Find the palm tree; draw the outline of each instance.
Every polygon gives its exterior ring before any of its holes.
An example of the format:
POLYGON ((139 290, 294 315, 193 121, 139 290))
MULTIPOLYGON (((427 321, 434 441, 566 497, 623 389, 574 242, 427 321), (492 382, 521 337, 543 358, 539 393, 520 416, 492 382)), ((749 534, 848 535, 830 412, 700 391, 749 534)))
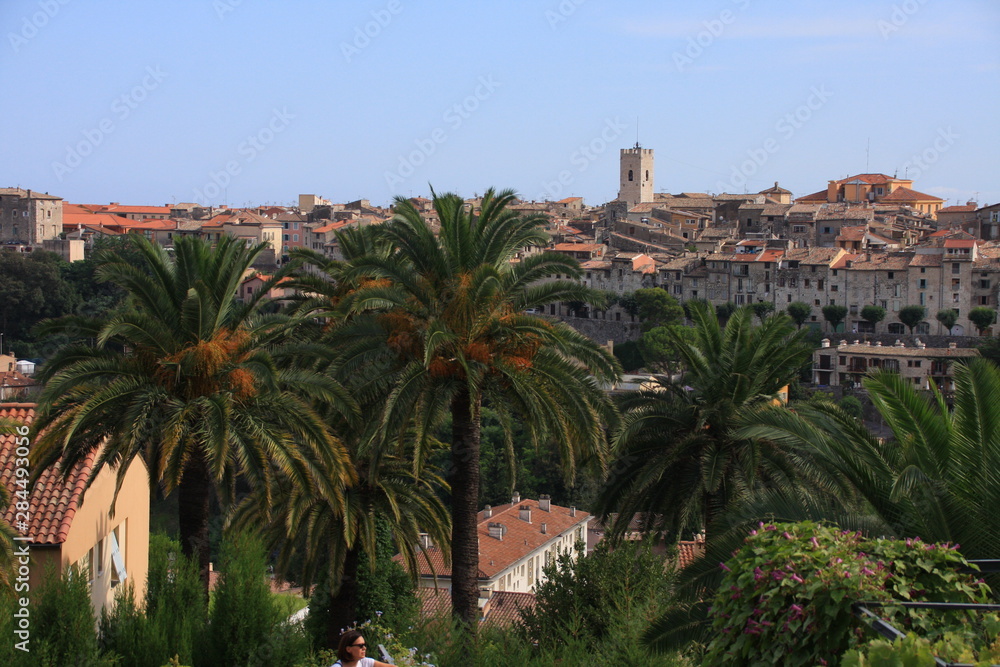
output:
POLYGON ((871 515, 870 523, 882 534, 909 537, 918 536, 929 542, 951 541, 962 544, 963 554, 971 558, 994 558, 1000 550, 1000 457, 1000 369, 986 360, 976 359, 956 367, 952 410, 936 387, 928 398, 897 373, 880 370, 863 379, 863 385, 894 437, 883 440, 867 430, 862 424, 831 405, 806 406, 795 414, 762 414, 742 426, 742 435, 768 438, 788 446, 814 449, 829 466, 849 481, 866 504, 860 511, 871 515))
POLYGON ((214 490, 224 505, 232 503, 235 481, 241 474, 251 485, 266 488, 274 469, 329 498, 337 498, 352 477, 347 456, 311 404, 324 400, 349 415, 355 408, 353 399, 332 381, 300 369, 278 370, 269 351, 281 342, 294 322, 283 316, 261 314, 267 290, 282 277, 279 272, 245 303, 237 298, 238 286, 265 245, 248 248, 242 240, 226 236, 214 248, 199 239, 178 239, 173 255, 143 238, 134 241, 142 262, 137 266, 112 255, 103 256, 99 276, 121 286, 129 293, 125 309, 103 321, 74 322, 97 341, 93 347, 79 343, 62 349, 42 368, 43 389, 34 426, 36 446, 33 452, 34 475, 59 461, 66 474, 91 451, 100 449, 93 475, 106 466, 116 470, 119 484, 136 457, 144 460, 152 483, 161 484, 165 494, 178 492, 180 536, 185 555, 198 558, 207 592, 209 500, 214 490))
POLYGON ((354 315, 338 334, 349 347, 344 359, 345 371, 392 377, 393 389, 380 416, 384 434, 407 434, 409 424, 416 424, 417 466, 426 458, 426 446, 444 414, 452 414, 450 475, 452 524, 451 549, 453 614, 470 629, 474 628, 478 613, 478 540, 476 519, 480 480, 480 417, 484 401, 497 411, 510 439, 514 415, 521 415, 535 445, 554 440, 570 475, 579 461, 604 462, 603 422, 613 417, 613 409, 599 385, 617 378, 620 369, 611 354, 564 324, 524 312, 556 302, 595 302, 595 294, 575 281, 550 279, 559 274, 577 279, 581 272, 577 261, 555 253, 519 254, 524 250, 548 245, 541 216, 522 217, 509 209, 514 192, 488 190, 477 213, 469 210, 456 194, 433 195, 440 231, 437 235, 410 202, 398 196, 395 217, 378 230, 392 252, 355 259, 352 263, 359 286, 341 306, 354 315))
POLYGON ((380 522, 388 527, 394 544, 415 580, 418 572, 417 561, 424 532, 443 549, 447 549, 450 527, 448 512, 438 493, 448 487, 435 471, 424 468, 418 476, 413 470, 412 451, 399 452, 377 436, 378 422, 373 420, 362 430, 342 422, 336 430, 349 450, 357 481, 345 490, 343 498, 334 502, 282 475, 275 476, 275 486, 269 494, 260 489, 243 500, 234 516, 234 526, 247 528, 261 525, 264 516, 264 535, 277 554, 279 571, 287 572, 292 563, 302 564, 300 583, 307 589, 319 579, 326 577, 332 594, 327 629, 327 644, 335 647, 341 631, 357 621, 359 568, 362 554, 367 554, 373 568, 376 562, 378 526, 380 522))
POLYGON ((777 314, 754 327, 752 310, 743 307, 734 312, 723 328, 710 305, 694 302, 689 309, 695 332, 689 340, 676 334, 674 344, 685 370, 682 378, 663 381, 656 388, 627 395, 621 402, 622 424, 613 441, 616 457, 598 502, 597 512, 607 517, 616 514, 611 533, 622 533, 636 512, 644 515, 647 529, 665 530, 676 538, 682 529, 707 527, 737 498, 745 497, 761 484, 784 486, 794 483, 800 474, 798 456, 767 441, 733 436, 731 426, 741 414, 776 401, 779 391, 795 379, 810 354, 801 330, 796 331, 785 314, 777 314))

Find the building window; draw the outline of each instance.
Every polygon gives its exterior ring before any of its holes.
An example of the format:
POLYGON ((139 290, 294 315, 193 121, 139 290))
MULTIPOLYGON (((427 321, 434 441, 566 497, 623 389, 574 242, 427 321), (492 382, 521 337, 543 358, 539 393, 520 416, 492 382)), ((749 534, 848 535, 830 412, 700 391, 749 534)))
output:
POLYGON ((293 234, 293 242, 299 242, 299 234, 293 234))
POLYGON ((839 290, 839 286, 835 284, 832 284, 830 287, 830 291, 833 292, 838 292, 839 290))
POLYGON ((980 280, 980 288, 984 289, 988 289, 990 286, 990 280, 980 280))
POLYGON ((633 172, 634 171, 630 169, 628 172, 628 181, 632 182, 634 179, 633 172))
POLYGON ((818 279, 817 282, 817 289, 822 290, 824 287, 824 282, 822 279, 818 279))
POLYGON ((925 279, 919 279, 918 282, 918 288, 921 289, 926 289, 927 285, 927 280, 925 279))
POLYGON ((952 263, 952 273, 955 274, 959 274, 960 272, 960 264, 956 262, 957 263, 952 263))

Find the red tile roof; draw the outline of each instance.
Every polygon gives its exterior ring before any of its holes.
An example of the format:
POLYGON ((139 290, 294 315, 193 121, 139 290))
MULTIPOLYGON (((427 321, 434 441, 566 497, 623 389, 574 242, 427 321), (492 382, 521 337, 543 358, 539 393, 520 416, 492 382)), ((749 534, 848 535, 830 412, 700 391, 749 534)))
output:
POLYGON ((935 196, 918 192, 905 187, 899 187, 889 194, 881 198, 881 202, 900 202, 923 201, 934 201, 943 202, 945 200, 935 196))
POLYGON ((952 206, 944 207, 938 210, 938 213, 954 213, 973 212, 977 210, 977 205, 954 205, 952 206))
POLYGON ((884 184, 897 179, 880 173, 867 173, 851 176, 835 182, 839 185, 855 181, 861 181, 870 184, 884 184))
POLYGON ((828 193, 826 189, 818 192, 803 196, 796 199, 795 201, 800 203, 819 202, 828 202, 828 193))
MULTIPOLYGON (((550 505, 550 511, 541 511, 537 500, 525 499, 515 504, 509 504, 493 508, 491 518, 484 517, 484 512, 479 512, 477 517, 479 541, 479 569, 477 577, 481 579, 490 579, 544 545, 556 539, 568 531, 584 524, 590 517, 589 513, 579 510, 572 517, 570 508, 550 505), (491 536, 489 528, 490 523, 501 523, 506 530, 501 540, 491 536), (528 507, 531 511, 531 522, 520 519, 519 507, 528 507), (542 523, 546 524, 546 533, 541 532, 542 523)), ((439 577, 450 577, 450 568, 444 566, 443 554, 438 547, 433 546, 420 552, 417 557, 419 575, 429 577, 435 574, 439 577), (425 558, 425 553, 433 566, 433 573, 425 558)))
POLYGON ((678 568, 683 569, 705 554, 706 546, 704 540, 697 540, 693 541, 678 541, 678 568))
MULTIPOLYGON (((521 621, 521 610, 534 608, 536 601, 535 595, 531 593, 506 591, 497 591, 492 593, 491 598, 484 609, 485 613, 482 622, 484 626, 508 627, 521 621)), ((422 618, 428 619, 449 617, 451 612, 451 600, 450 591, 445 588, 427 588, 421 587, 416 590, 416 595, 421 604, 420 614, 422 618)))
POLYGON ((944 248, 971 248, 976 245, 976 241, 973 239, 965 239, 949 238, 944 241, 944 248))
MULTIPOLYGON (((67 479, 63 480, 58 463, 42 473, 29 494, 29 520, 26 525, 18 525, 16 508, 13 503, 4 511, 4 517, 15 529, 21 535, 30 537, 33 544, 57 545, 64 542, 91 474, 97 452, 93 452, 74 468, 67 479)), ((16 485, 16 450, 20 438, 13 435, 0 435, 0 482, 11 492, 14 499, 20 487, 16 485)), ((35 405, 24 403, 0 403, 0 419, 9 419, 30 427, 34 419, 35 405)))

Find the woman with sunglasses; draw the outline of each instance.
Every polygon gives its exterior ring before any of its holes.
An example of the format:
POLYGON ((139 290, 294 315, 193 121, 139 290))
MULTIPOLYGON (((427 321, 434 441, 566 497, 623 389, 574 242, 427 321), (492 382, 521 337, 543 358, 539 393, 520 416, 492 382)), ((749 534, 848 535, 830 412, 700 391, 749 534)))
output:
POLYGON ((341 635, 337 654, 338 659, 332 667, 394 667, 391 665, 366 656, 367 645, 363 636, 358 630, 348 630, 341 635))

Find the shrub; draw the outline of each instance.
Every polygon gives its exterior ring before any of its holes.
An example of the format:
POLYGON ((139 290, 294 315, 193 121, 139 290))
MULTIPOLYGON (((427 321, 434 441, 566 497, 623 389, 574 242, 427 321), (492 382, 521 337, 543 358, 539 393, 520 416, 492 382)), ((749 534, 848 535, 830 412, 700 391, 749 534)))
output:
POLYGON ((191 664, 207 620, 207 608, 197 564, 184 556, 179 543, 162 534, 153 534, 150 538, 149 565, 145 606, 145 612, 153 635, 162 635, 167 649, 166 656, 177 656, 183 664, 191 664))
POLYGON ((545 569, 547 580, 536 586, 536 606, 522 612, 521 638, 527 642, 536 642, 540 648, 551 648, 563 645, 569 636, 593 647, 599 646, 609 637, 614 636, 616 642, 636 643, 645 625, 633 627, 634 633, 626 630, 628 620, 652 618, 668 596, 672 577, 665 570, 665 556, 652 553, 650 545, 627 540, 613 548, 605 540, 589 555, 578 555, 574 560, 566 552, 545 569))
POLYGON ((113 607, 102 610, 99 627, 99 640, 102 651, 116 655, 118 659, 117 664, 123 667, 146 667, 163 663, 171 654, 167 647, 167 642, 162 628, 150 622, 140 605, 136 604, 132 582, 127 582, 116 590, 113 607))
POLYGON ((220 579, 215 591, 204 649, 195 658, 195 663, 219 667, 232 666, 293 664, 308 651, 308 643, 301 628, 284 623, 279 610, 271 594, 266 572, 266 556, 261 542, 252 535, 241 533, 227 536, 223 543, 220 579))
POLYGON ((918 667, 937 667, 936 656, 953 663, 984 665, 996 664, 1000 658, 1000 640, 997 636, 1000 630, 994 618, 985 631, 983 641, 976 642, 976 646, 963 638, 947 635, 942 639, 933 643, 927 639, 912 633, 891 642, 881 639, 873 641, 864 646, 846 653, 841 662, 842 667, 895 667, 899 665, 918 667))
MULTIPOLYGON (((984 583, 955 571, 967 562, 949 545, 929 545, 917 540, 863 540, 860 535, 809 522, 796 524, 760 525, 728 562, 719 565, 727 571, 710 608, 714 638, 707 648, 704 664, 797 665, 837 664, 838 656, 857 646, 866 634, 852 614, 851 603, 858 601, 910 600, 920 598, 952 602, 984 602, 990 592, 984 583)), ((940 613, 888 607, 881 609, 882 616, 902 631, 915 630, 933 640, 944 637, 945 632, 967 632, 971 615, 967 612, 940 613)))
POLYGON ((47 569, 32 610, 31 637, 31 648, 32 664, 41 666, 86 665, 98 664, 98 642, 95 619, 93 614, 87 573, 82 573, 74 566, 64 571, 61 576, 56 570, 47 569))

